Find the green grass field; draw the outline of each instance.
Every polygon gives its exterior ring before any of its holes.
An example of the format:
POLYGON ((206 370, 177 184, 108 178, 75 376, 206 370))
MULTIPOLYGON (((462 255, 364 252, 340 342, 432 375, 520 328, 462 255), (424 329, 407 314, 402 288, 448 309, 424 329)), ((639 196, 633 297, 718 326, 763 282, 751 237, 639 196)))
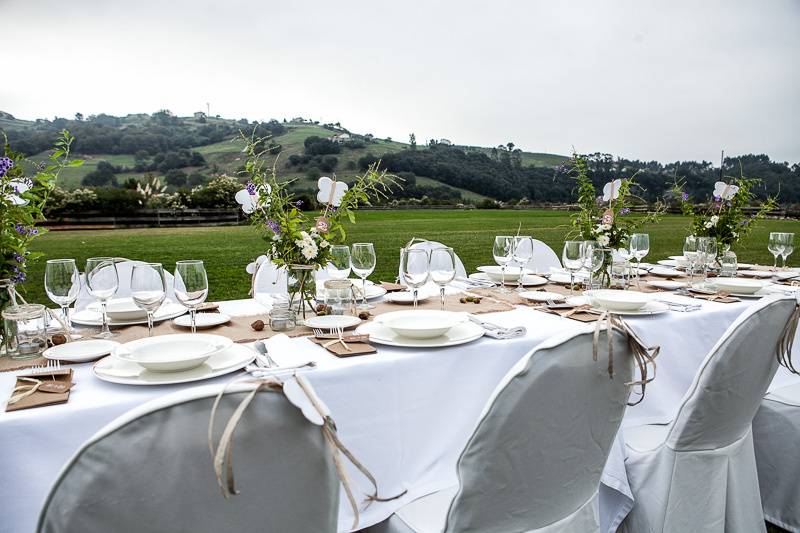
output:
MULTIPOLYGON (((114 256, 161 262, 172 271, 175 261, 183 259, 202 259, 206 262, 211 289, 210 300, 245 298, 250 285, 244 267, 264 249, 263 243, 250 226, 232 227, 152 228, 147 229, 92 231, 64 231, 50 232, 35 242, 34 250, 44 252, 47 256, 31 267, 26 290, 33 301, 48 302, 43 289, 44 259, 49 258, 76 258, 81 269, 86 258, 94 256, 114 256)), ((569 213, 553 211, 498 211, 484 210, 462 211, 408 210, 404 211, 364 211, 358 214, 358 223, 349 227, 348 242, 374 242, 379 262, 372 280, 393 280, 397 274, 400 248, 414 236, 442 242, 455 248, 469 272, 484 264, 492 264, 492 244, 495 234, 515 234, 521 223, 521 233, 531 235, 547 243, 559 253, 569 229, 569 213)), ((654 260, 681 253, 683 238, 688 228, 688 219, 680 216, 667 216, 659 224, 643 229, 651 235, 651 252, 647 260, 654 260)), ((771 264, 772 257, 765 247, 769 231, 792 231, 800 233, 800 221, 769 220, 761 223, 736 251, 741 261, 771 264)))

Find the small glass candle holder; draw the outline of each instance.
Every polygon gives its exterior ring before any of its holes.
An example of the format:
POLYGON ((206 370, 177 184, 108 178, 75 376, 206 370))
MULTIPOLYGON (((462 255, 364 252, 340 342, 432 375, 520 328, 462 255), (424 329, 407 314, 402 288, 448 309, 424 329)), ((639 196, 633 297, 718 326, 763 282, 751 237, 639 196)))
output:
POLYGON ((331 315, 353 315, 352 282, 349 280, 333 280, 329 279, 324 282, 325 294, 325 303, 327 311, 331 315))
POLYGON ((37 357, 46 349, 47 343, 45 315, 45 306, 40 304, 25 304, 21 305, 13 305, 3 310, 2 315, 6 337, 7 354, 13 359, 27 359, 37 357))
POLYGON ((276 302, 270 311, 269 316, 269 325, 272 330, 278 332, 285 332, 294 330, 296 326, 296 315, 294 310, 290 307, 289 303, 276 302))

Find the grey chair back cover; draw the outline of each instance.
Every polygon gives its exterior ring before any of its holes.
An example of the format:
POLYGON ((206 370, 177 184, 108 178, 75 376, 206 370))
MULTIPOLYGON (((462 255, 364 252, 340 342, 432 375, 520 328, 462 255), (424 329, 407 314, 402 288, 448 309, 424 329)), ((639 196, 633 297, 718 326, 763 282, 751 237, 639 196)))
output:
MULTIPOLYGON (((189 389, 151 402, 124 415, 102 430, 85 444, 67 465, 52 488, 40 515, 38 531, 44 533, 147 533, 152 532, 193 533, 233 531, 306 532, 336 532, 339 501, 339 482, 331 455, 319 426, 312 425, 280 392, 264 390, 258 393, 238 424, 234 440, 234 465, 238 494, 224 500, 214 474, 207 436, 209 417, 219 386, 189 389)), ((232 386, 222 400, 217 415, 215 443, 233 411, 253 385, 232 386)))
POLYGON ((603 469, 626 408, 633 371, 633 359, 625 336, 616 330, 613 334, 614 379, 610 378, 607 369, 607 336, 601 332, 598 362, 592 359, 592 330, 576 334, 561 335, 540 345, 518 363, 496 389, 458 461, 459 490, 449 507, 445 532, 520 532, 538 529, 554 523, 576 512, 597 494, 603 469))

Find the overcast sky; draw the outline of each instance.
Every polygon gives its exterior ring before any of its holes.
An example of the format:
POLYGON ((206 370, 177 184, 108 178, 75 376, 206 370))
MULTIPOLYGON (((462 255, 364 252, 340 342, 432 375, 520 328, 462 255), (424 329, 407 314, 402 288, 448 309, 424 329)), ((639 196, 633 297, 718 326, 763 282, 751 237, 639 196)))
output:
POLYGON ((165 108, 183 116, 211 105, 211 113, 233 118, 263 119, 299 116, 340 123, 352 130, 406 141, 412 131, 420 142, 432 137, 451 139, 454 143, 490 146, 511 141, 526 150, 558 153, 602 151, 633 158, 671 161, 680 159, 717 160, 720 153, 766 153, 776 160, 800 161, 800 0, 636 0, 400 1, 138 0, 134 2, 101 0, 0 0, 0 48, 4 73, 0 88, 0 109, 22 118, 150 112, 165 108))

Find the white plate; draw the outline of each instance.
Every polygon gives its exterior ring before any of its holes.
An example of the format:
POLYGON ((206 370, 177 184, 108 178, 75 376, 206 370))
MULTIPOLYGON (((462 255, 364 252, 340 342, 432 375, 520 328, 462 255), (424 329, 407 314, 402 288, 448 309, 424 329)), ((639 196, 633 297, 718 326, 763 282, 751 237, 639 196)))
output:
POLYGON ((401 347, 422 348, 435 348, 459 345, 471 342, 482 337, 484 333, 483 327, 468 321, 461 323, 451 329, 444 335, 429 339, 415 339, 399 336, 384 325, 377 322, 371 321, 360 326, 356 329, 356 333, 370 335, 370 341, 378 344, 401 347))
MULTIPOLYGON (((140 308, 134 303, 133 298, 117 298, 108 300, 107 305, 107 314, 110 319, 119 320, 137 320, 146 319, 146 311, 140 308)), ((99 312, 100 308, 99 302, 94 302, 86 307, 99 312)))
POLYGON ((228 349, 234 342, 230 339, 222 336, 209 334, 171 334, 139 339, 125 343, 115 348, 112 352, 112 356, 126 361, 133 362, 152 372, 175 372, 188 370, 201 365, 214 354, 228 349))
POLYGON ((708 280, 708 284, 718 290, 731 294, 735 293, 740 294, 753 294, 771 284, 770 282, 757 279, 741 278, 727 278, 719 277, 708 280))
POLYGON ((650 274, 657 276, 664 277, 683 277, 684 273, 673 268, 656 267, 651 270, 650 274))
POLYGON ((744 263, 737 263, 737 268, 746 269, 750 269, 758 265, 753 264, 745 263, 744 263))
MULTIPOLYGON (((612 314, 631 316, 643 316, 663 313, 669 311, 669 306, 663 302, 653 301, 649 301, 642 309, 626 311, 614 310, 609 310, 612 314)), ((594 309, 594 311, 601 312, 605 311, 605 309, 594 309)))
POLYGON ((653 299, 651 294, 630 290, 602 289, 584 291, 584 294, 589 300, 594 307, 600 307, 607 310, 616 312, 623 311, 634 311, 642 309, 648 303, 653 299))
POLYGON ((673 267, 677 267, 682 266, 679 262, 671 259, 667 259, 669 260, 661 260, 657 261, 657 264, 664 266, 673 267))
POLYGON ((253 361, 256 353, 249 347, 239 344, 233 344, 230 348, 213 355, 204 363, 199 366, 189 370, 180 372, 151 372, 135 363, 108 356, 96 362, 92 367, 93 374, 99 379, 114 383, 133 385, 162 385, 184 383, 212 378, 242 369, 253 361))
POLYGON ((519 293, 520 297, 530 301, 537 302, 560 301, 565 300, 565 295, 557 293, 552 292, 538 291, 528 291, 519 293))
MULTIPOLYGON (((369 300, 383 296, 388 292, 381 285, 377 285, 367 280, 366 289, 366 298, 369 300)), ((361 299, 361 279, 357 280, 351 280, 356 288, 355 294, 358 299, 361 299)), ((323 303, 325 297, 324 288, 318 285, 318 289, 316 299, 323 303)))
MULTIPOLYGON (((486 266, 481 266, 477 267, 478 271, 487 275, 488 275, 491 280, 499 282, 503 276, 501 267, 496 265, 488 265, 486 266)), ((507 266, 505 269, 505 281, 517 281, 520 276, 520 268, 515 266, 507 266)), ((524 274, 532 274, 531 270, 524 268, 522 270, 524 274)))
MULTIPOLYGON (((549 282, 546 278, 533 274, 527 274, 522 277, 522 286, 538 286, 545 285, 549 282)), ((485 273, 480 272, 478 273, 469 274, 469 278, 481 281, 487 281, 494 282, 495 280, 485 273)), ((513 280, 513 281, 507 278, 505 284, 517 286, 517 279, 513 280)))
POLYGON ((355 316, 347 315, 324 315, 320 316, 315 316, 305 319, 305 325, 310 328, 319 328, 323 329, 342 328, 344 329, 358 325, 361 321, 361 319, 355 316))
POLYGON ((73 363, 80 363, 92 361, 109 354, 116 347, 121 344, 117 341, 102 339, 89 339, 87 340, 75 341, 51 347, 43 352, 43 356, 48 359, 58 360, 73 363))
POLYGON ((683 255, 675 255, 673 256, 668 256, 668 258, 677 262, 688 262, 688 259, 683 255))
MULTIPOLYGON (((401 304, 413 304, 413 293, 409 291, 399 291, 386 294, 384 298, 384 301, 392 303, 401 304)), ((422 302, 428 300, 430 296, 418 294, 417 302, 422 302)))
MULTIPOLYGON (((102 326, 102 317, 99 311, 91 310, 90 306, 85 309, 75 313, 70 316, 71 322, 75 324, 89 326, 102 326)), ((181 305, 173 302, 165 302, 154 314, 154 321, 157 322, 170 319, 175 318, 186 313, 188 309, 181 305)), ((109 318, 109 324, 111 327, 147 324, 147 319, 125 320, 114 320, 109 318)))
POLYGON ((765 271, 747 270, 737 270, 737 276, 742 276, 750 278, 763 278, 761 279, 771 278, 776 274, 774 273, 765 271))
POLYGON ((432 310, 409 310, 391 312, 378 315, 374 321, 381 324, 400 336, 420 340, 426 340, 445 335, 449 330, 468 319, 466 313, 459 312, 432 310))
POLYGON ((663 280, 653 280, 646 283, 646 284, 653 287, 668 290, 675 290, 686 287, 687 287, 689 283, 677 281, 663 280))
MULTIPOLYGON (((569 274, 558 273, 554 273, 550 275, 549 282, 561 285, 570 285, 571 281, 569 274)), ((579 285, 582 281, 582 278, 575 276, 574 279, 574 283, 579 285)))
MULTIPOLYGON (((209 328, 224 324, 230 321, 231 317, 228 315, 223 313, 209 312, 202 312, 200 313, 196 313, 196 328, 200 329, 209 328)), ((191 328, 191 316, 187 314, 178 317, 173 320, 173 324, 182 327, 191 328)))
POLYGON ((780 271, 773 274, 778 279, 783 280, 787 280, 794 279, 800 276, 800 272, 788 271, 780 271))

